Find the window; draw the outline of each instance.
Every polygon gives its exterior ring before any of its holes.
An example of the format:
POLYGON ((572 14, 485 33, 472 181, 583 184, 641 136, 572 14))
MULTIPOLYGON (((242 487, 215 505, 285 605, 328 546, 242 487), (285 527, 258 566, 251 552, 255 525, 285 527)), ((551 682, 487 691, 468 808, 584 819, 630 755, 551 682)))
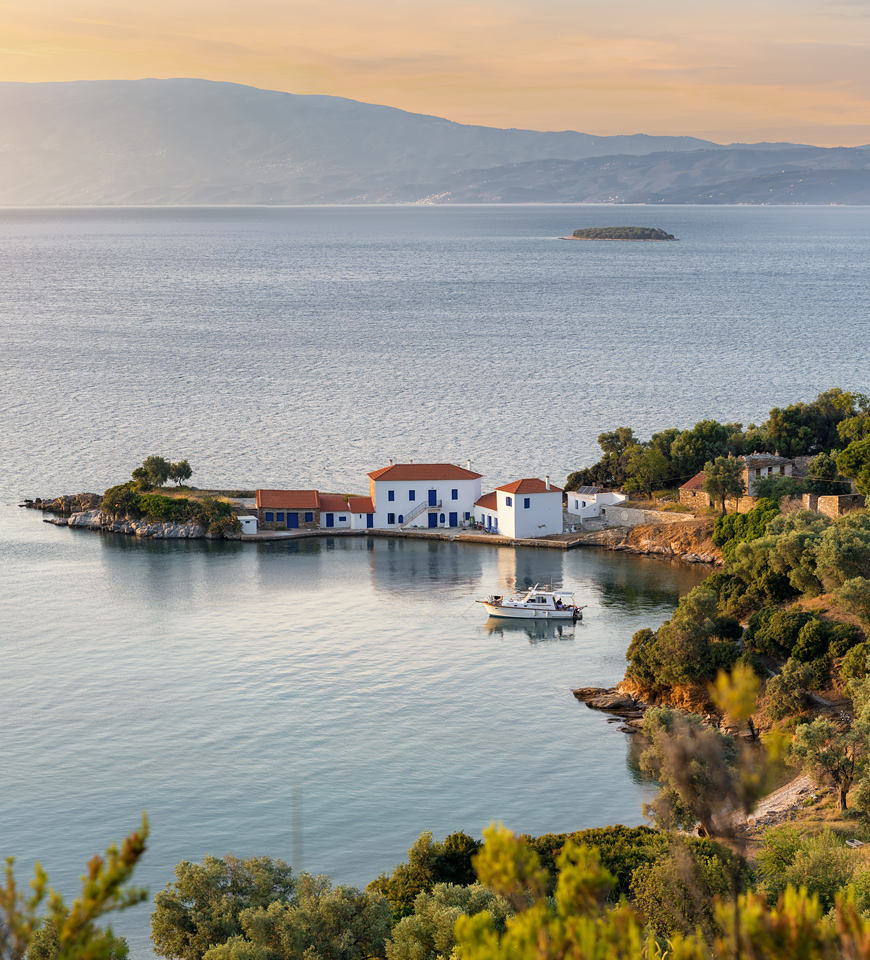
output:
POLYGON ((512 506, 512 497, 507 495, 506 500, 506 505, 508 506, 512 506))
POLYGON ((274 522, 274 512, 269 512, 267 511, 265 515, 266 522, 274 522))
POLYGON ((285 518, 283 512, 278 512, 276 518, 278 522, 283 522, 285 518))
POLYGON ((387 518, 387 523, 391 525, 395 523, 395 514, 393 513, 388 513, 387 518))
POLYGON ((399 524, 402 524, 404 521, 404 516, 400 514, 398 520, 399 524))
POLYGON ((346 522, 347 518, 346 516, 339 516, 338 518, 339 522, 346 522))
MULTIPOLYGON (((575 510, 579 508, 579 503, 575 498, 574 503, 575 510)), ((585 507, 585 503, 584 501, 584 505, 585 507)))
POLYGON ((393 490, 389 490, 388 493, 388 501, 390 501, 391 502, 395 500, 395 491, 393 490))
MULTIPOLYGON (((586 500, 582 501, 582 507, 585 508, 586 506, 586 500)), ((576 505, 576 502, 575 503, 576 505)))
POLYGON ((445 521, 445 516, 442 512, 442 514, 440 514, 440 523, 444 523, 445 521))
POLYGON ((452 489, 451 492, 451 499, 454 500, 458 500, 458 489, 452 489))
POLYGON ((313 512, 306 512, 305 515, 305 522, 312 522, 313 520, 313 512))
POLYGON ((464 517, 466 521, 470 520, 470 512, 465 512, 464 517))
POLYGON ((524 509, 529 509, 530 507, 530 498, 526 497, 528 498, 524 498, 524 509))
POLYGON ((415 490, 411 489, 413 490, 409 490, 409 501, 413 502, 416 498, 415 494, 415 490))

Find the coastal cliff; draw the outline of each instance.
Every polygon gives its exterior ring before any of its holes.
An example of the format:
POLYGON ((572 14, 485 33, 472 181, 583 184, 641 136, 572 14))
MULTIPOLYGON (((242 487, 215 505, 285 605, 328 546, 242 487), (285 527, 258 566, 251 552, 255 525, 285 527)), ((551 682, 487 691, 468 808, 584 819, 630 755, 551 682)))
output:
POLYGON ((702 518, 678 523, 646 524, 630 527, 614 527, 586 534, 582 537, 583 545, 601 546, 607 549, 641 555, 652 555, 681 560, 685 562, 722 565, 722 553, 712 542, 713 523, 709 518, 702 518))

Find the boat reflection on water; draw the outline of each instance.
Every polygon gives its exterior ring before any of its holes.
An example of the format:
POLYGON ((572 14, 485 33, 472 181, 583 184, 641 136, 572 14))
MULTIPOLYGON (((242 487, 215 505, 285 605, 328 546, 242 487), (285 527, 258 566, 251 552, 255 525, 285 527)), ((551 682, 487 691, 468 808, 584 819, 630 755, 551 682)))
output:
POLYGON ((487 635, 495 635, 506 639, 510 639, 522 635, 528 637, 530 643, 534 644, 544 641, 565 641, 575 639, 575 629, 583 626, 582 621, 577 624, 570 621, 545 621, 541 620, 488 618, 483 625, 483 629, 487 635))

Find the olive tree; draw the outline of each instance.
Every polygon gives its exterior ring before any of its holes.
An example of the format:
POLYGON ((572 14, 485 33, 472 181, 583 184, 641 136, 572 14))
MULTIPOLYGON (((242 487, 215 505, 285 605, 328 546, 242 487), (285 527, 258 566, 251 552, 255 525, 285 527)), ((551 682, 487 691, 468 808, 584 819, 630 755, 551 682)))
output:
POLYGON ((721 512, 724 517, 726 510, 726 500, 730 498, 736 499, 743 495, 746 491, 742 475, 742 466, 739 460, 732 457, 719 457, 706 463, 704 467, 704 477, 702 488, 711 500, 721 503, 721 512))

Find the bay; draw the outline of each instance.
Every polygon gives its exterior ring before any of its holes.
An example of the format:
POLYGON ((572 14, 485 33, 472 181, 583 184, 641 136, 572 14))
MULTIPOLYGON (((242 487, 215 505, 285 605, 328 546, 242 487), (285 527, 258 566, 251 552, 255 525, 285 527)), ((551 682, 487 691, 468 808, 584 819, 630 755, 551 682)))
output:
MULTIPOLYGON (((393 459, 473 461, 488 488, 521 476, 550 474, 556 482, 597 456, 597 433, 627 423, 641 434, 702 419, 761 421, 771 406, 809 399, 830 386, 866 390, 870 212, 866 208, 510 207, 0 210, 0 635, 3 683, 0 854, 16 853, 23 873, 37 856, 69 893, 87 857, 134 826, 144 807, 153 821, 153 842, 139 875, 155 892, 181 859, 228 852, 279 856, 342 882, 362 884, 398 861, 421 830, 478 832, 493 819, 532 833, 638 821, 645 793, 630 768, 626 736, 573 699, 572 686, 615 683, 633 630, 660 623, 703 573, 685 567, 593 551, 564 553, 369 539, 283 545, 145 543, 50 527, 16 506, 20 497, 105 489, 151 453, 192 460, 198 485, 301 486, 364 493, 367 473, 393 459), (574 589, 589 608, 583 623, 561 635, 490 629, 471 602, 478 594, 539 581, 574 589), (626 244, 558 241, 576 227, 624 223, 663 227, 680 243, 626 244)), ((149 955, 147 908, 118 920, 137 958, 149 955)))

